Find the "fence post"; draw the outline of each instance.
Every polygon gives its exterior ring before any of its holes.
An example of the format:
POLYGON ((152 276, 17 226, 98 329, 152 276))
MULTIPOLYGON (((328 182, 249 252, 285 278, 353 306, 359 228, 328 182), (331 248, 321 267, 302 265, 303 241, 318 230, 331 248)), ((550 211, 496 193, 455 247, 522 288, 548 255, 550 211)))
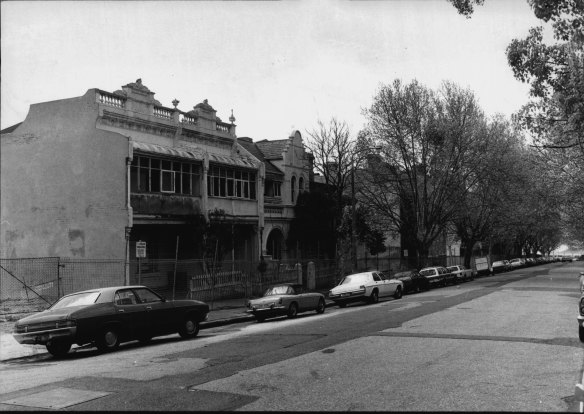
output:
POLYGON ((61 266, 60 261, 60 257, 58 257, 57 260, 57 300, 60 299, 60 268, 61 266))
POLYGON ((307 266, 307 287, 309 290, 313 290, 316 288, 315 273, 315 266, 314 262, 310 261, 307 266))
POLYGON ((302 267, 300 263, 296 263, 295 266, 296 271, 297 275, 297 283, 299 284, 303 284, 302 273, 302 267))

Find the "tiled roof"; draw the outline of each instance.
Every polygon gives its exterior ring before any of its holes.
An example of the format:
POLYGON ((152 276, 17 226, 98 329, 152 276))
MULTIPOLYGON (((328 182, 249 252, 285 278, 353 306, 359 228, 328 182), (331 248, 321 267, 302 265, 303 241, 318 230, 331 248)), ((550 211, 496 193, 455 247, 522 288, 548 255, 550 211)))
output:
POLYGON ((260 149, 264 155, 266 159, 270 160, 275 159, 282 159, 282 154, 285 148, 288 143, 288 139, 283 139, 285 140, 281 140, 269 141, 265 140, 257 142, 256 144, 260 149))
POLYGON ((248 151, 257 158, 265 164, 266 175, 270 174, 280 176, 284 175, 282 171, 269 161, 257 144, 251 141, 244 139, 239 138, 238 143, 244 147, 248 151))

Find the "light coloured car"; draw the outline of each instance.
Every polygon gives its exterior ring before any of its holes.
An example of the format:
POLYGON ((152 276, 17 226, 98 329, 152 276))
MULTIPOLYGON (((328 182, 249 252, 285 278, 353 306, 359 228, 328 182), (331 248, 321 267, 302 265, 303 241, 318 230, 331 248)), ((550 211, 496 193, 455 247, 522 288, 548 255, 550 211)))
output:
POLYGON ((580 341, 584 343, 584 272, 580 272, 579 279, 579 288, 581 296, 580 295, 579 306, 578 322, 579 328, 579 337, 580 341))
POLYGON ((511 266, 507 260, 499 260, 501 261, 497 261, 493 262, 492 267, 492 271, 493 273, 497 273, 507 271, 511 268, 511 266))
POLYGON ((458 282, 466 281, 471 280, 474 278, 475 274, 474 270, 470 269, 468 269, 463 265, 456 265, 454 266, 450 266, 446 268, 450 273, 455 275, 457 279, 458 282))
POLYGON ((345 307, 348 303, 358 301, 365 301, 371 303, 377 303, 380 297, 385 297, 392 296, 397 299, 401 298, 403 293, 403 282, 399 280, 387 277, 384 273, 376 270, 364 272, 347 275, 343 278, 338 285, 329 291, 328 296, 334 302, 341 307, 345 307))
POLYGON ((249 300, 247 304, 248 309, 247 312, 253 314, 258 322, 262 322, 268 318, 286 315, 289 319, 296 317, 298 313, 309 311, 315 311, 319 314, 324 313, 326 305, 324 295, 319 292, 311 291, 305 288, 300 284, 283 283, 269 287, 264 293, 262 298, 249 300))
POLYGON ((433 267, 427 267, 420 270, 419 273, 427 278, 430 284, 430 287, 441 286, 445 286, 449 283, 456 283, 456 276, 449 272, 445 267, 439 266, 435 266, 433 267))
POLYGON ((522 267, 525 266, 525 262, 524 259, 518 258, 514 258, 509 261, 509 263, 511 267, 511 269, 517 269, 522 267))

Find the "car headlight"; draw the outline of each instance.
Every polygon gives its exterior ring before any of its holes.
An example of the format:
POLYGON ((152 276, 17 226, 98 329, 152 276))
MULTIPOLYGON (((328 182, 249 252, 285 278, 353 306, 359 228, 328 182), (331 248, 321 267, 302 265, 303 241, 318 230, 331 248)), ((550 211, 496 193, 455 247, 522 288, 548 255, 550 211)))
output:
POLYGON ((55 324, 55 328, 65 328, 72 327, 76 326, 76 322, 73 320, 63 320, 61 321, 57 321, 55 324))
POLYGON ((360 288, 361 291, 364 292, 366 291, 366 289, 365 285, 361 285, 360 288))

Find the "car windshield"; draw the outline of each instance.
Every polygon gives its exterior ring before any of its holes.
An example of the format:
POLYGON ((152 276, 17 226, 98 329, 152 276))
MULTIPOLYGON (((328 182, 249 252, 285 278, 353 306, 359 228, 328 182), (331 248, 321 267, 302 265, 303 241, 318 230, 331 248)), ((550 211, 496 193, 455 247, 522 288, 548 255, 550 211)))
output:
POLYGON ((411 275, 411 272, 399 272, 401 273, 397 273, 392 277, 394 278, 398 278, 407 277, 411 275))
POLYGON ((292 294, 292 289, 290 286, 282 285, 280 286, 276 286, 269 288, 265 291, 264 296, 279 295, 288 294, 292 294))
POLYGON ((73 294, 64 297, 54 304, 50 309, 59 309, 68 307, 81 306, 85 306, 89 305, 94 304, 100 295, 100 292, 85 292, 83 293, 73 294))
POLYGON ((447 269, 449 272, 456 271, 459 269, 455 266, 451 266, 453 267, 447 267, 447 269))
POLYGON ((432 269, 429 269, 425 270, 421 270, 419 273, 424 276, 431 276, 435 274, 435 271, 432 269))
POLYGON ((340 285, 351 284, 364 283, 369 282, 370 278, 369 274, 361 273, 362 274, 358 274, 348 275, 343 278, 339 284, 340 285))

